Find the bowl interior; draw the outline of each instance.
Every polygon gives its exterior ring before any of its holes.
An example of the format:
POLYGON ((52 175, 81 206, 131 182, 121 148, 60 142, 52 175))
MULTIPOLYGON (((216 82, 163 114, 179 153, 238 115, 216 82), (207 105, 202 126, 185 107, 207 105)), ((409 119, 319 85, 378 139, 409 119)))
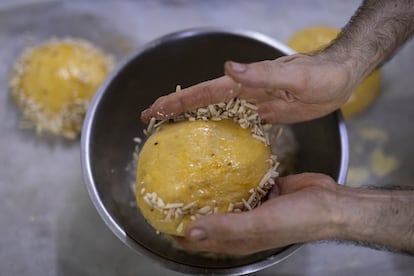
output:
MULTIPOLYGON (((150 105, 155 99, 174 90, 177 84, 185 87, 223 75, 223 63, 228 60, 243 62, 251 62, 276 58, 286 54, 267 42, 243 34, 217 31, 219 32, 186 32, 171 35, 153 43, 137 54, 118 70, 101 89, 94 101, 88 115, 86 124, 88 129, 84 132, 83 143, 89 144, 83 156, 84 162, 90 167, 89 191, 93 190, 91 197, 98 209, 103 207, 104 218, 108 224, 115 223, 139 251, 162 260, 167 264, 184 267, 201 268, 198 272, 217 269, 229 269, 246 266, 259 262, 275 263, 283 253, 292 249, 287 248, 275 249, 240 258, 216 258, 188 253, 177 249, 167 240, 161 237, 147 224, 134 203, 135 199, 130 185, 133 184, 135 168, 129 171, 135 146, 133 138, 138 136, 142 138, 145 125, 139 121, 140 112, 150 105)), ((341 161, 341 139, 338 114, 334 113, 323 118, 309 122, 292 125, 299 147, 296 171, 323 172, 338 180, 343 165, 341 161)))

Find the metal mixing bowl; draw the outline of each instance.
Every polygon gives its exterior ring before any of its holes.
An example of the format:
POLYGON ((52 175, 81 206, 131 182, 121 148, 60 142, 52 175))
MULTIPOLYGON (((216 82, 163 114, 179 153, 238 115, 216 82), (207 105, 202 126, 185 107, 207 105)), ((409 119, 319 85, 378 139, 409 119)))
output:
MULTIPOLYGON (((90 196, 101 217, 116 236, 135 251, 145 255, 171 269, 185 273, 198 274, 231 274, 235 275, 254 272, 263 269, 279 262, 295 252, 301 245, 296 245, 270 250, 239 258, 213 258, 203 255, 192 254, 175 248, 168 240, 159 235, 147 224, 134 203, 134 194, 131 187, 134 177, 133 172, 125 168, 131 165, 135 145, 133 138, 141 135, 145 126, 139 119, 140 112, 150 105, 157 98, 174 89, 177 84, 187 87, 196 83, 221 76, 224 62, 230 60, 249 62, 275 58, 292 53, 290 49, 278 42, 256 32, 215 29, 193 29, 168 35, 148 44, 115 70, 102 86, 93 100, 85 120, 82 136, 82 161, 83 173, 90 196)), ((322 172, 331 176, 342 184, 345 180, 348 164, 348 145, 345 125, 338 111, 318 120, 292 125, 299 147, 296 171, 322 172)))

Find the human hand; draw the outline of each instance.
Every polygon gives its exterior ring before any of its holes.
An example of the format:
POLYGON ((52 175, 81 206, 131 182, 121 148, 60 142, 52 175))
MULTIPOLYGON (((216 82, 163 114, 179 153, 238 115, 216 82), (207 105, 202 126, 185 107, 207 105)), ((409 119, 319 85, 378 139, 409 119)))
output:
POLYGON ((336 62, 321 55, 310 56, 301 54, 288 55, 271 61, 264 61, 248 64, 242 64, 231 62, 226 62, 225 67, 226 76, 201 83, 157 99, 150 108, 142 112, 141 119, 147 123, 152 116, 158 119, 166 119, 187 111, 219 102, 226 102, 235 97, 241 98, 257 105, 260 116, 267 123, 292 123, 314 119, 325 115, 337 109, 344 104, 358 83, 353 80, 351 71, 345 63, 336 62))
POLYGON ((331 238, 334 232, 334 228, 337 212, 335 208, 335 196, 338 186, 333 179, 326 175, 313 173, 305 173, 278 178, 277 182, 269 195, 269 199, 256 209, 247 212, 206 216, 198 219, 187 227, 184 238, 176 237, 178 243, 185 249, 192 251, 202 251, 240 255, 245 255, 268 249, 286 246, 291 244, 331 238))

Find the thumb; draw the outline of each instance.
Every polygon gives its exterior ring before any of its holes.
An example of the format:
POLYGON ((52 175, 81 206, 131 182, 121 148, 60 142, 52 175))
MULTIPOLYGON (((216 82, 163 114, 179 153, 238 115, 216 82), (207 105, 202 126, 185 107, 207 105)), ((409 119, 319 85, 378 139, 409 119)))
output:
POLYGON ((257 225, 254 224, 253 211, 234 214, 230 214, 212 215, 200 218, 188 226, 186 229, 184 238, 176 238, 176 240, 182 248, 192 251, 199 251, 217 252, 229 254, 243 255, 248 254, 256 249, 246 240, 257 239, 257 225))
POLYGON ((267 60, 248 64, 231 61, 227 61, 224 66, 226 75, 230 76, 233 80, 242 84, 248 87, 275 89, 287 89, 291 88, 292 80, 293 82, 290 66, 287 66, 283 59, 277 59, 275 60, 267 60))
POLYGON ((185 238, 177 237, 176 240, 180 246, 184 249, 192 251, 199 251, 216 252, 235 255, 243 255, 250 254, 257 251, 271 248, 273 246, 269 241, 269 235, 273 230, 274 222, 271 218, 274 213, 273 208, 269 204, 267 208, 263 205, 258 208, 247 212, 206 216, 198 219, 187 227, 185 233, 185 238))
POLYGON ((197 220, 188 226, 185 232, 185 236, 186 240, 193 242, 202 241, 211 241, 209 242, 220 240, 230 240, 245 236, 246 228, 247 226, 246 221, 251 221, 245 215, 249 216, 248 212, 237 214, 232 214, 212 215, 197 219, 197 220))

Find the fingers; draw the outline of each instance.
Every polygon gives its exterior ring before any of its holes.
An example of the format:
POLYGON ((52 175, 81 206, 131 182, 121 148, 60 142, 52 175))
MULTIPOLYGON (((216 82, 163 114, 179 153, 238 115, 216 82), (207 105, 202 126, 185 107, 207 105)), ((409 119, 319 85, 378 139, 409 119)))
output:
POLYGON ((226 76, 201 83, 171 94, 158 98, 151 107, 145 110, 141 114, 141 120, 147 123, 151 117, 155 117, 157 119, 165 119, 173 117, 181 113, 211 104, 221 102, 225 102, 235 97, 237 97, 240 92, 238 86, 233 80, 226 76))
POLYGON ((275 198, 279 196, 280 194, 280 190, 278 186, 279 185, 273 185, 273 186, 269 192, 267 197, 268 197, 269 200, 273 198, 275 198))

